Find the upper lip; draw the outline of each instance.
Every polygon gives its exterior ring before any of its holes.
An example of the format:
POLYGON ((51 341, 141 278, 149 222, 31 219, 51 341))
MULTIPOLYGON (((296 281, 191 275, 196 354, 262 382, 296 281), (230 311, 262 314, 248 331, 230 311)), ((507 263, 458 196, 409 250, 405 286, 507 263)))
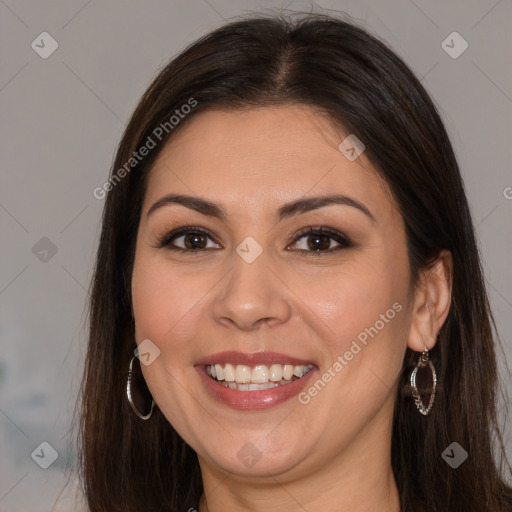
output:
POLYGON ((263 351, 254 353, 247 353, 235 351, 226 351, 209 355, 196 362, 196 365, 210 365, 227 363, 237 365, 237 364, 251 366, 261 365, 282 364, 282 365, 289 364, 296 366, 314 364, 312 361, 293 357, 285 354, 267 351, 263 351))

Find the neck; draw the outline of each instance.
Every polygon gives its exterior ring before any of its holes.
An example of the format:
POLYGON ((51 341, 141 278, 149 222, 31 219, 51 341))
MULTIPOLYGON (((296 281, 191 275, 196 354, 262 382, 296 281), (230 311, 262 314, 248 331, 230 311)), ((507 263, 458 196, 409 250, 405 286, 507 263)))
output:
POLYGON ((207 465, 201 461, 204 490, 198 512, 218 512, 228 510, 235 512, 282 512, 292 510, 307 510, 311 512, 400 512, 400 506, 398 492, 391 466, 391 436, 392 426, 388 407, 383 407, 363 431, 352 440, 343 452, 323 464, 315 466, 315 471, 295 471, 295 475, 283 474, 257 478, 238 477, 207 465))

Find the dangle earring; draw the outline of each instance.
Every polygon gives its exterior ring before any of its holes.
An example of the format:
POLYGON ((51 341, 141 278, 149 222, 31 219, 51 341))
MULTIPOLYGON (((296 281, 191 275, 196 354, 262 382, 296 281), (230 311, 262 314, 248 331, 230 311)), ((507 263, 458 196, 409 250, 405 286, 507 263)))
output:
POLYGON ((417 408, 421 414, 426 416, 430 411, 434 402, 437 380, 437 378, 434 366, 432 362, 429 358, 429 351, 426 346, 425 349, 422 353, 417 364, 411 374, 410 381, 412 392, 415 402, 417 408), (429 366, 432 374, 432 388, 428 405, 426 408, 417 387, 416 380, 418 370, 426 367, 429 366))
MULTIPOLYGON (((128 376, 127 381, 126 388, 126 392, 128 400, 133 410, 137 416, 143 420, 147 420, 151 417, 153 412, 154 402, 153 398, 151 396, 151 404, 149 412, 146 414, 142 414, 138 409, 134 402, 132 394, 132 380, 134 380, 134 377, 138 379, 138 383, 145 386, 147 389, 142 373, 140 369, 139 370, 140 375, 135 376, 134 373, 133 362, 136 357, 134 354, 129 364, 128 376)), ((135 385, 133 390, 137 398, 142 397, 142 394, 135 385)), ((140 367, 140 361, 139 363, 139 369, 140 367)))

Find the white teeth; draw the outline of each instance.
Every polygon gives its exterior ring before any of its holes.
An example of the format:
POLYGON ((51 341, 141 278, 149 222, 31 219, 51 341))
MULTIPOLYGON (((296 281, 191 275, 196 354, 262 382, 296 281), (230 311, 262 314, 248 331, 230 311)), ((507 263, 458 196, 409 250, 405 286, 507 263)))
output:
POLYGON ((233 389, 246 390, 266 389, 279 384, 289 383, 295 378, 301 378, 313 368, 313 365, 289 365, 273 364, 269 367, 266 365, 256 365, 252 367, 247 365, 235 365, 227 363, 223 365, 222 364, 206 365, 206 373, 217 381, 221 381, 228 387, 233 389), (268 384, 273 384, 265 387, 261 387, 268 384))
POLYGON ((293 374, 297 377, 302 377, 302 376, 304 373, 304 366, 300 365, 301 366, 295 366, 294 369, 293 374))
POLYGON ((219 383, 231 389, 235 389, 239 391, 256 391, 268 389, 275 387, 278 387, 282 385, 286 385, 292 382, 292 381, 281 380, 279 383, 271 382, 260 384, 239 384, 235 382, 229 382, 223 381, 219 383))
POLYGON ((283 379, 283 370, 282 365, 276 364, 272 364, 269 369, 270 375, 270 380, 274 382, 277 382, 283 379))
POLYGON ((235 387, 231 389, 236 389, 240 391, 255 391, 260 390, 269 389, 273 387, 279 386, 278 384, 270 382, 266 382, 268 383, 256 384, 239 384, 235 383, 235 387))
POLYGON ((255 383, 260 384, 269 382, 269 371, 267 366, 265 365, 258 365, 253 368, 252 373, 251 379, 252 383, 255 383))
POLYGON ((284 365, 283 370, 283 378, 287 380, 290 380, 294 374, 294 366, 292 365, 284 365))
POLYGON ((228 382, 234 382, 235 380, 235 367, 227 362, 224 367, 224 380, 228 382))
POLYGON ((243 384, 252 382, 251 381, 251 367, 249 366, 241 365, 237 365, 235 371, 235 382, 243 384))

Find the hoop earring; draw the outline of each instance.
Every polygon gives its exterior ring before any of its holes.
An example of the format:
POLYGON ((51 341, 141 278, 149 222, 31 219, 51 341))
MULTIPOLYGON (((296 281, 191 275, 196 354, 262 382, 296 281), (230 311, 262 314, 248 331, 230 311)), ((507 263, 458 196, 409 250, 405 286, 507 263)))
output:
POLYGON ((421 355, 416 366, 411 374, 410 381, 412 392, 415 402, 417 408, 421 414, 426 416, 430 411, 434 402, 437 380, 437 378, 434 366, 432 362, 429 358, 429 351, 426 346, 425 349, 421 355), (423 403, 416 384, 416 378, 418 370, 427 366, 428 365, 432 373, 432 388, 429 402, 427 408, 423 403))
POLYGON ((135 405, 132 396, 132 392, 131 387, 133 375, 133 360, 137 357, 134 355, 131 360, 129 364, 128 377, 127 379, 126 390, 127 397, 132 409, 138 417, 143 420, 147 420, 151 417, 153 412, 154 402, 153 398, 151 398, 151 405, 149 413, 145 415, 139 412, 139 411, 135 405))

